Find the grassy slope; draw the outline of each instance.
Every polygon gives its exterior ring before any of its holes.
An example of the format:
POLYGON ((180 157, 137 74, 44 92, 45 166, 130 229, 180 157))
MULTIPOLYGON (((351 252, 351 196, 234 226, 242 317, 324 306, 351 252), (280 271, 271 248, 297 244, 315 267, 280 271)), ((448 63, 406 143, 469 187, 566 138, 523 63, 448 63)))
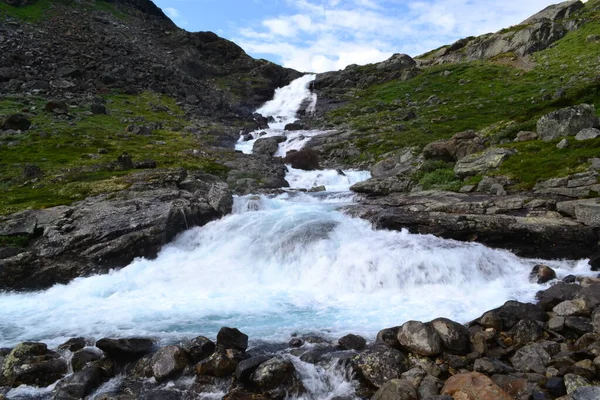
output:
MULTIPOLYGON (((471 129, 483 132, 494 143, 510 140, 521 130, 534 130, 537 119, 543 114, 565 106, 587 102, 594 104, 600 112, 600 43, 587 43, 587 35, 600 34, 600 14, 590 9, 599 5, 600 1, 589 0, 584 17, 590 21, 578 30, 571 32, 553 47, 531 56, 536 66, 530 72, 502 64, 502 57, 486 62, 472 62, 429 67, 420 75, 406 82, 393 81, 370 87, 354 94, 347 105, 330 113, 327 119, 335 125, 347 123, 362 135, 354 142, 362 152, 359 159, 372 161, 401 148, 412 146, 422 147, 432 141, 451 137, 455 133, 471 129), (409 121, 401 121, 400 117, 412 108, 418 117, 409 121), (440 99, 441 104, 427 104, 427 99, 434 94, 440 99), (565 89, 567 94, 557 99, 551 98, 558 89, 565 89)), ((558 152, 554 147, 556 143, 528 143, 513 145, 522 153, 508 162, 499 172, 520 180, 519 188, 531 188, 537 179, 565 174, 585 168, 584 162, 587 158, 598 155, 600 140, 591 140, 558 152)), ((507 54, 505 58, 510 59, 513 55, 507 54)))

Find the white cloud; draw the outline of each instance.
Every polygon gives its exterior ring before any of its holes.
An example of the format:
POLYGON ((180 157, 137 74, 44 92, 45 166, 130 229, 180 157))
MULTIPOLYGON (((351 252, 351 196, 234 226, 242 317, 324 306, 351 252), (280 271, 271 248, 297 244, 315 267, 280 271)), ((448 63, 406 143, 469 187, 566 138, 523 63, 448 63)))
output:
POLYGON ((234 40, 249 52, 274 55, 282 60, 283 65, 303 71, 320 72, 339 69, 353 63, 361 64, 382 61, 394 53, 406 53, 414 56, 466 36, 483 34, 516 24, 553 2, 549 0, 500 0, 492 2, 484 0, 424 0, 411 2, 403 0, 286 0, 292 12, 266 18, 258 25, 241 27, 234 40))
POLYGON ((164 9, 164 11, 170 18, 175 19, 180 17, 180 14, 178 10, 172 7, 168 7, 164 9))

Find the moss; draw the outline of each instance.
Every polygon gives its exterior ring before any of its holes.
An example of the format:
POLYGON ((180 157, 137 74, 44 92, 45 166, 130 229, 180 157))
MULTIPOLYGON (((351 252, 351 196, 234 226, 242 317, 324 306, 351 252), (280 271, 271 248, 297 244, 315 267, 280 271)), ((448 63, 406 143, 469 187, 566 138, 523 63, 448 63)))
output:
POLYGON ((107 12, 111 14, 119 19, 123 20, 127 20, 127 14, 120 9, 114 4, 101 0, 83 3, 70 0, 38 0, 32 4, 25 6, 18 7, 7 4, 0 1, 0 17, 7 16, 24 21, 32 23, 47 19, 60 12, 55 5, 66 5, 88 11, 97 10, 107 12))
POLYGON ((463 183, 458 179, 456 177, 453 169, 439 169, 434 171, 423 174, 425 175, 418 182, 421 187, 425 190, 429 190, 433 189, 437 190, 454 191, 458 191, 462 187, 463 183))
POLYGON ((0 236, 0 247, 15 247, 22 248, 26 247, 29 241, 29 236, 25 235, 17 235, 15 236, 0 236))

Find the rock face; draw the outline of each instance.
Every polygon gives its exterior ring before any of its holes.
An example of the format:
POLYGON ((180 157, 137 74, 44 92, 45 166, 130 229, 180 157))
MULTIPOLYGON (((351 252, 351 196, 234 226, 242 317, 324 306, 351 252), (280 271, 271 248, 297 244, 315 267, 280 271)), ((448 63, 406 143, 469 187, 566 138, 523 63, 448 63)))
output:
POLYGON ((562 19, 567 18, 577 11, 584 7, 584 4, 580 1, 574 0, 576 1, 565 1, 558 4, 554 4, 547 7, 541 11, 528 18, 519 25, 525 25, 535 23, 547 19, 553 21, 561 20, 562 19))
POLYGON ((548 114, 539 119, 537 125, 537 132, 541 139, 545 141, 549 141, 568 136, 575 136, 584 129, 593 128, 599 128, 598 118, 595 113, 594 105, 582 104, 577 106, 565 108, 548 114))
POLYGON ((500 166, 506 159, 515 153, 514 150, 502 148, 491 148, 481 153, 473 154, 465 157, 458 161, 454 169, 455 174, 460 178, 463 178, 480 174, 485 173, 500 166))
POLYGON ((145 171, 129 176, 124 184, 128 189, 108 195, 94 196, 73 205, 50 208, 45 210, 27 211, 6 217, 0 217, 0 226, 26 225, 34 228, 26 233, 31 236, 30 247, 21 250, 19 254, 3 259, 0 271, 0 289, 39 289, 48 287, 56 283, 66 283, 77 277, 104 272, 127 265, 136 257, 155 257, 161 247, 169 242, 179 233, 194 226, 203 225, 231 211, 231 193, 223 186, 212 191, 213 183, 209 181, 206 185, 200 185, 191 192, 180 187, 188 174, 184 169, 145 171))

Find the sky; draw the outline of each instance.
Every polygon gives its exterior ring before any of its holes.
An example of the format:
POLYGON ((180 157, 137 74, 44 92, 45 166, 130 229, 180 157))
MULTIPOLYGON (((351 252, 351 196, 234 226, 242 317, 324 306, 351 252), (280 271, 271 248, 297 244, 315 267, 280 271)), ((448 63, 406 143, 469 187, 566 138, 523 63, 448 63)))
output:
POLYGON ((342 69, 351 64, 364 64, 383 61, 395 53, 405 53, 413 57, 465 37, 479 35, 515 25, 549 5, 561 1, 537 0, 153 0, 177 25, 189 31, 211 31, 240 45, 247 53, 256 58, 263 58, 284 66, 305 72, 322 72, 342 69))

